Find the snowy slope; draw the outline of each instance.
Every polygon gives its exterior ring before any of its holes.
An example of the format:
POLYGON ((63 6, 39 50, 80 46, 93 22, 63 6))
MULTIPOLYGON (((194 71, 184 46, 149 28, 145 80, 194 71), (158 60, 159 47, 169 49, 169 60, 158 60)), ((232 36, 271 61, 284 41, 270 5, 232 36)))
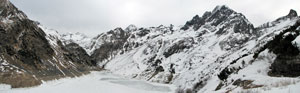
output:
POLYGON ((10 87, 6 85, 0 85, 0 92, 3 93, 86 93, 84 92, 93 93, 100 93, 98 92, 105 93, 174 93, 175 89, 175 87, 171 85, 169 85, 157 84, 144 81, 134 80, 119 77, 119 76, 111 74, 108 73, 110 72, 93 72, 90 74, 85 76, 74 78, 65 78, 63 79, 46 82, 45 82, 41 85, 37 87, 32 88, 28 88, 10 89, 10 87))
MULTIPOLYGON (((259 70, 250 66, 263 65, 264 67, 260 71, 265 70, 261 73, 265 73, 271 63, 265 63, 259 64, 259 62, 264 60, 257 60, 253 57, 257 51, 258 51, 275 36, 284 30, 295 24, 299 19, 293 12, 272 22, 267 23, 255 28, 253 26, 241 13, 238 13, 226 6, 217 6, 213 11, 205 13, 202 17, 196 16, 190 21, 188 21, 182 28, 178 28, 171 26, 163 26, 144 28, 139 28, 133 25, 131 25, 125 29, 117 28, 106 33, 103 33, 92 39, 88 48, 93 58, 98 61, 100 66, 117 74, 127 77, 163 83, 169 83, 177 85, 180 91, 208 92, 206 91, 217 92, 216 89, 220 83, 224 84, 219 91, 235 91, 237 85, 231 85, 235 81, 239 81, 239 79, 247 79, 249 78, 240 77, 244 75, 228 75, 225 82, 220 78, 220 74, 225 71, 232 68, 241 69, 246 73, 259 70), (246 66, 241 66, 243 64, 246 66)), ((271 77, 267 75, 254 75, 255 73, 248 73, 249 76, 258 77, 253 82, 259 82, 259 78, 274 79, 274 81, 280 81, 281 79, 271 77)), ((266 88, 273 88, 271 86, 266 85, 266 88)), ((265 55, 270 55, 272 54, 265 53, 265 55)))

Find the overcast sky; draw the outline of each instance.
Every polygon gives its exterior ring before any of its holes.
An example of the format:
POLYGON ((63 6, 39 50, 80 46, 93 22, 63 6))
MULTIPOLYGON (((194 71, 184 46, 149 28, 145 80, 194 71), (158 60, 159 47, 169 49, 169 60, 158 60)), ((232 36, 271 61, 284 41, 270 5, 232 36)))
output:
POLYGON ((295 9, 296 11, 300 11, 300 0, 11 0, 18 8, 26 13, 29 18, 39 22, 48 28, 52 28, 57 30, 61 33, 72 32, 81 32, 86 34, 90 36, 94 36, 100 33, 108 31, 117 27, 121 27, 124 28, 131 24, 134 24, 139 27, 146 27, 164 25, 174 24, 175 26, 182 25, 187 21, 197 14, 201 16, 205 11, 209 11, 213 10, 215 6, 220 5, 226 5, 232 9, 238 12, 242 13, 256 26, 257 26, 268 21, 271 21, 281 16, 287 15, 290 9, 295 9))

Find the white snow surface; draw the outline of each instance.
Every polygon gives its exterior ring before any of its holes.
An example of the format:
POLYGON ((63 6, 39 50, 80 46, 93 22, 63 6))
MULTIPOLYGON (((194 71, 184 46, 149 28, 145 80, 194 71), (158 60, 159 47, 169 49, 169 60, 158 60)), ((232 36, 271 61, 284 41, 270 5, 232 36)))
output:
POLYGON ((215 90, 211 89, 211 92, 215 92, 222 93, 227 91, 229 91, 225 89, 233 89, 232 92, 235 93, 283 93, 298 93, 300 89, 299 90, 300 84, 300 78, 279 77, 274 77, 268 76, 269 68, 273 62, 275 60, 276 56, 275 54, 271 53, 267 50, 264 50, 255 61, 254 63, 247 63, 250 61, 248 56, 244 60, 246 65, 244 69, 241 70, 236 74, 231 75, 227 80, 235 80, 239 79, 244 80, 250 80, 255 81, 251 84, 258 85, 263 86, 261 87, 250 89, 242 89, 242 88, 231 85, 230 85, 230 81, 228 83, 229 85, 226 87, 218 91, 213 91, 215 90))
POLYGON ((176 88, 175 86, 171 85, 152 83, 150 82, 137 80, 122 78, 117 75, 114 75, 108 72, 96 72, 96 71, 84 76, 73 78, 67 78, 51 81, 45 82, 44 81, 42 85, 36 87, 28 88, 23 88, 11 89, 9 85, 0 85, 0 92, 3 93, 174 93, 176 88))

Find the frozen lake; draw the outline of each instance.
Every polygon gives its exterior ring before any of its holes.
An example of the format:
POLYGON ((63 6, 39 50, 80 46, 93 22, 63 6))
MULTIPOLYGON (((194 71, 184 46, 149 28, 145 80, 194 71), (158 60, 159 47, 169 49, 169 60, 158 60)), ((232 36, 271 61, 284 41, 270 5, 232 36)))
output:
POLYGON ((116 75, 111 74, 104 72, 92 72, 91 74, 80 77, 74 78, 65 78, 63 79, 46 82, 39 86, 30 88, 26 88, 10 89, 10 86, 6 85, 0 85, 0 93, 174 93, 176 88, 177 87, 175 87, 171 85, 152 83, 150 82, 131 79, 128 79, 122 78, 116 75))

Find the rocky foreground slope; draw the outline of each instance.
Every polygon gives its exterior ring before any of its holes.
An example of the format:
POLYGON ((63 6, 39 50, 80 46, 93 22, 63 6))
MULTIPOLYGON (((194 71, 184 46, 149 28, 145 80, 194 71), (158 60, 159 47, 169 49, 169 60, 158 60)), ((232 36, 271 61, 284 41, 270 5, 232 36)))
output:
POLYGON ((84 73, 88 73, 90 69, 95 68, 95 62, 90 59, 88 54, 86 54, 85 50, 78 45, 73 43, 71 44, 66 44, 63 42, 61 42, 57 36, 52 34, 52 31, 48 31, 44 32, 46 29, 41 28, 38 23, 31 20, 27 18, 27 17, 23 12, 19 10, 7 0, 0 0, 0 83, 9 84, 14 88, 19 87, 26 87, 38 85, 42 83, 42 80, 50 80, 69 76, 71 77, 83 75, 84 73))
POLYGON ((178 92, 197 92, 201 93, 214 92, 228 92, 267 91, 276 88, 285 87, 300 82, 300 78, 292 78, 300 76, 299 61, 299 40, 300 20, 295 10, 290 10, 289 14, 279 18, 274 21, 266 23, 260 26, 256 27, 242 14, 234 11, 226 6, 218 6, 212 11, 206 12, 201 16, 196 15, 193 19, 189 21, 182 27, 174 27, 173 25, 144 28, 139 28, 133 25, 131 25, 125 29, 119 28, 101 34, 93 38, 84 45, 85 49, 98 64, 99 66, 118 74, 131 78, 135 78, 150 81, 177 85, 179 87, 178 92))

